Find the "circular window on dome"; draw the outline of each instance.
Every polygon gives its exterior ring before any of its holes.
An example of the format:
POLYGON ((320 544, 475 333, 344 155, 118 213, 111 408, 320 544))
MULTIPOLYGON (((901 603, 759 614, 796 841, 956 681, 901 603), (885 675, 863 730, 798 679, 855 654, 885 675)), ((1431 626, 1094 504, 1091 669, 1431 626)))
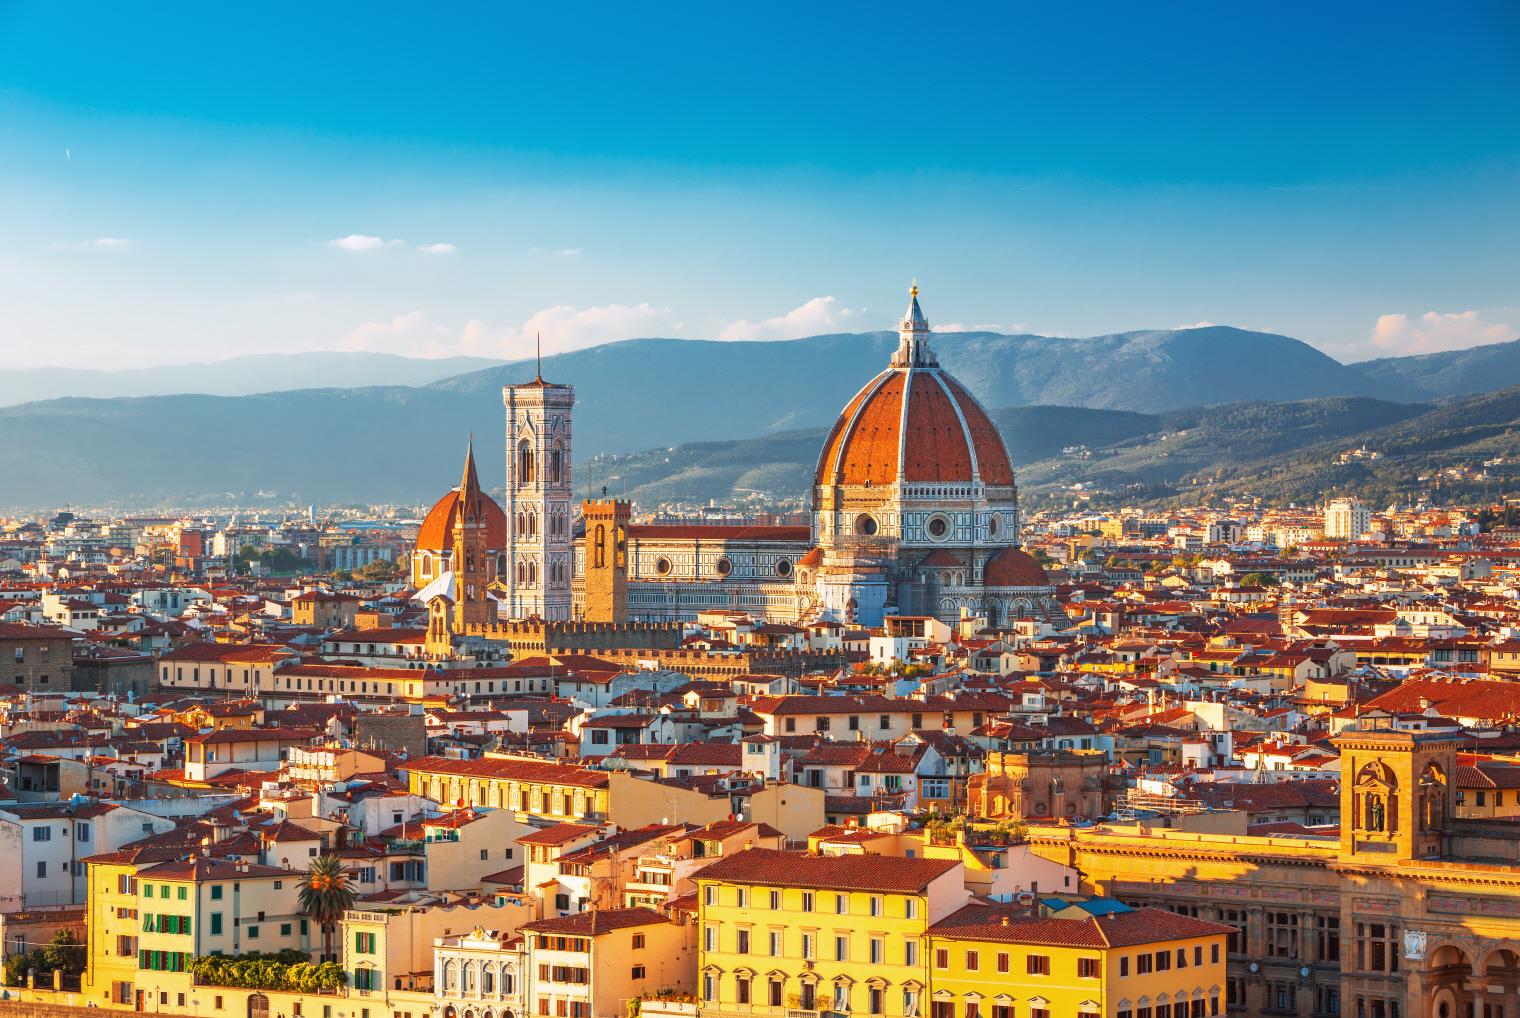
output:
POLYGON ((926 530, 930 537, 936 539, 943 539, 949 532, 949 522, 947 518, 941 515, 937 515, 929 518, 926 524, 926 530))
POLYGON ((992 537, 996 536, 998 529, 998 518, 994 515, 989 517, 987 527, 988 536, 992 537))
POLYGON ((672 564, 668 558, 662 557, 655 561, 655 570, 658 575, 664 576, 669 574, 672 570, 672 564))
POLYGON ((854 530, 856 534, 866 536, 871 536, 876 534, 878 530, 878 524, 874 517, 868 514, 862 513, 855 518, 854 523, 854 530))
POLYGON ((725 557, 718 559, 715 564, 715 569, 720 578, 730 574, 732 567, 730 560, 725 557))
POLYGON ((791 575, 793 568, 791 562, 786 559, 781 559, 776 563, 775 570, 778 576, 787 577, 791 575))

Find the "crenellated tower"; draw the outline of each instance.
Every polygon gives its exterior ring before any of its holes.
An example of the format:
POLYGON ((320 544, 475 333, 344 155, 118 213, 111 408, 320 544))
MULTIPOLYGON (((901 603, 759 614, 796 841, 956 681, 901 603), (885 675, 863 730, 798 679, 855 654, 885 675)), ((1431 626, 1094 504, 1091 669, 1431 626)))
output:
POLYGON ((537 617, 554 622, 571 619, 572 540, 571 473, 572 412, 575 398, 573 386, 545 382, 541 373, 541 359, 534 381, 503 387, 506 423, 507 488, 504 507, 508 532, 506 569, 500 580, 507 593, 508 613, 514 618, 537 617))

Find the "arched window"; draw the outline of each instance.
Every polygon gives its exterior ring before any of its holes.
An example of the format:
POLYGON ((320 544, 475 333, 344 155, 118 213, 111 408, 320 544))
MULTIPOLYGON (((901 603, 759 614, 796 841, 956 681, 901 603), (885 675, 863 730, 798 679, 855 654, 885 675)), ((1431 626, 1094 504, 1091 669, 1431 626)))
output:
POLYGON ((595 529, 595 537, 593 546, 594 552, 594 568, 605 568, 606 536, 606 530, 604 524, 598 524, 595 529))
POLYGON ((534 458, 531 444, 525 439, 518 444, 518 485, 525 485, 534 483, 534 458))
POLYGON ((451 990, 455 987, 457 978, 457 971, 456 964, 453 960, 449 960, 444 963, 443 970, 444 990, 451 990))
POLYGON ((548 481, 557 484, 562 481, 562 453, 560 445, 556 442, 549 455, 548 481))

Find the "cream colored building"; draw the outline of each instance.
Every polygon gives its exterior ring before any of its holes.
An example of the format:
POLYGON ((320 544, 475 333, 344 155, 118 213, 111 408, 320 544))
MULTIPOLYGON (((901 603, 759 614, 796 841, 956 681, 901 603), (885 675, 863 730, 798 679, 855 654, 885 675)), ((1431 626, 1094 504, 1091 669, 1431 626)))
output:
POLYGON ((625 1018, 630 1001, 664 992, 693 992, 698 955, 694 927, 674 922, 656 911, 640 908, 596 910, 529 923, 522 928, 528 972, 532 981, 528 996, 538 1014, 579 1018, 625 1018))

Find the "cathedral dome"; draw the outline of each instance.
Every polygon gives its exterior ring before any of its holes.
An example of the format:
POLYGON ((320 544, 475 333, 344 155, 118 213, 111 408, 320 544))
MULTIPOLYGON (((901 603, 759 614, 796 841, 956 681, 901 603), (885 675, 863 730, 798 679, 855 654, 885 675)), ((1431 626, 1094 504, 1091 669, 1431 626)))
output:
POLYGON ((985 587, 1049 587, 1049 579, 1044 569, 1031 555, 1017 547, 1010 546, 1003 549, 991 557, 984 568, 983 583, 985 587))
MULTIPOLYGON (((416 545, 416 550, 444 553, 452 552, 455 532, 455 523, 459 514, 460 491, 456 488, 444 495, 427 514, 419 530, 416 545)), ((496 502, 482 492, 480 496, 482 511, 486 521, 486 547, 494 552, 507 547, 507 522, 504 512, 496 502)))
POLYGON ((955 378, 939 366, 927 342, 929 328, 919 308, 916 289, 901 328, 901 344, 889 367, 867 383, 844 408, 822 449, 815 472, 815 486, 884 486, 896 483, 967 484, 979 481, 984 485, 1010 487, 1015 483, 1011 463, 1001 436, 982 406, 955 378))

